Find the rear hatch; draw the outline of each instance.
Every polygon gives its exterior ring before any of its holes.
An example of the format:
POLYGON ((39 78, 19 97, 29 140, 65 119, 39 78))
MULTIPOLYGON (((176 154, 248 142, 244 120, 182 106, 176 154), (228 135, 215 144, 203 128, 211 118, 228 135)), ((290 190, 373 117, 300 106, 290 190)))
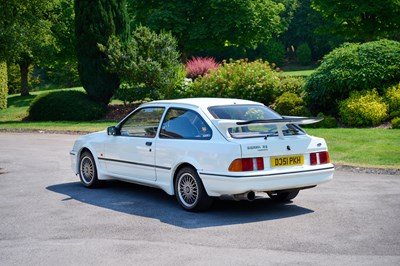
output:
POLYGON ((214 120, 213 122, 224 136, 230 141, 241 144, 242 158, 249 159, 243 162, 252 165, 249 170, 287 170, 287 168, 305 168, 321 164, 329 163, 329 157, 324 139, 310 136, 305 133, 296 123, 306 124, 319 122, 321 118, 302 118, 298 117, 294 118, 285 117, 278 119, 242 121, 236 120, 214 120))

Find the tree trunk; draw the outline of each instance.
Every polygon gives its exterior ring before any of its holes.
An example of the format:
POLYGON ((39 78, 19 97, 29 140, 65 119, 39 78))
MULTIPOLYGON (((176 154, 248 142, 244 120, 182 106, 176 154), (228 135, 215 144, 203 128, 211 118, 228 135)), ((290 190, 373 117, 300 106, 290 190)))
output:
POLYGON ((30 95, 29 92, 28 81, 29 63, 23 62, 19 64, 20 68, 21 80, 21 96, 26 96, 30 95))

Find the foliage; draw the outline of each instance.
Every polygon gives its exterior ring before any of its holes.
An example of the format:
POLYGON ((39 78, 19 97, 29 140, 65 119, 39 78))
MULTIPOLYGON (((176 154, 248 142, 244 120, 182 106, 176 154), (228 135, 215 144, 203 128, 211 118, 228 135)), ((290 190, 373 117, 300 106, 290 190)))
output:
POLYGON ((146 96, 153 99, 168 98, 178 84, 182 83, 186 74, 180 61, 176 41, 170 33, 161 32, 159 35, 140 25, 134 32, 131 40, 125 48, 116 37, 111 37, 106 46, 100 45, 100 49, 108 56, 108 71, 115 73, 120 77, 123 82, 128 84, 128 87, 138 89, 135 100, 143 100, 146 96))
POLYGON ((75 47, 76 40, 74 31, 75 23, 74 0, 59 0, 59 4, 55 8, 52 13, 53 17, 51 29, 53 35, 55 39, 55 51, 51 56, 47 56, 42 59, 36 70, 39 69, 40 83, 41 86, 60 87, 68 87, 81 86, 78 71, 78 62, 75 47))
POLYGON ((309 116, 310 114, 306 107, 304 106, 304 102, 302 98, 296 94, 291 92, 285 92, 280 96, 278 97, 272 107, 277 112, 282 115, 295 116, 309 116))
POLYGON ((8 94, 7 79, 7 65, 5 61, 0 61, 0 110, 8 108, 7 107, 7 98, 8 94))
POLYGON ((35 121, 87 121, 101 118, 107 110, 106 106, 90 99, 86 93, 79 91, 69 90, 71 91, 59 91, 40 94, 33 100, 29 109, 29 113, 28 120, 35 121))
POLYGON ((389 112, 391 117, 400 116, 400 83, 395 86, 388 88, 386 92, 385 93, 385 102, 388 104, 389 108, 389 112))
POLYGON ((400 3, 398 0, 379 0, 381 1, 371 0, 358 1, 352 0, 344 0, 340 1, 340 5, 336 0, 312 0, 312 5, 314 9, 320 12, 330 22, 325 30, 337 35, 345 37, 349 40, 366 41, 376 40, 380 38, 388 38, 398 36, 400 28, 400 15, 399 17, 400 3))
POLYGON ((350 126, 375 126, 379 124, 385 120, 388 116, 388 106, 384 103, 382 98, 378 94, 376 90, 370 91, 363 91, 361 92, 355 91, 351 93, 349 98, 340 102, 339 105, 339 112, 343 123, 350 126))
POLYGON ((148 90, 150 90, 143 85, 145 84, 134 85, 127 83, 123 82, 115 93, 114 98, 123 101, 124 105, 126 105, 135 101, 138 101, 145 100, 148 95, 149 95, 148 90))
POLYGON ((317 114, 317 117, 321 117, 325 118, 321 121, 317 123, 305 125, 303 125, 303 127, 310 128, 337 128, 338 126, 338 122, 336 118, 332 116, 323 114, 322 112, 321 112, 317 114))
POLYGON ((391 125, 393 129, 400 129, 400 117, 396 117, 391 120, 391 125))
POLYGON ((132 13, 130 15, 135 18, 135 23, 144 25, 158 32, 163 29, 171 32, 177 39, 184 58, 189 54, 203 51, 205 48, 209 49, 222 48, 228 45, 246 47, 253 47, 257 44, 267 40, 283 31, 286 27, 282 22, 280 15, 285 9, 284 5, 271 0, 223 0, 217 1, 213 0, 193 1, 180 0, 174 1, 170 1, 156 0, 152 1, 140 0, 129 0, 128 2, 132 13))
POLYGON ((199 76, 203 76, 208 73, 209 70, 215 70, 220 66, 216 63, 214 58, 210 57, 192 57, 191 59, 187 61, 186 66, 187 77, 192 79, 196 79, 199 76))
POLYGON ((260 59, 277 64, 281 64, 284 60, 285 56, 285 48, 282 42, 281 42, 275 38, 273 38, 265 42, 260 43, 255 49, 248 49, 246 50, 246 54, 245 56, 251 60, 255 60, 260 59))
MULTIPOLYGON (((19 92, 20 90, 21 84, 21 80, 20 67, 17 65, 7 65, 8 85, 8 93, 11 94, 15 94, 19 92)), ((34 68, 31 64, 28 69, 28 81, 27 79, 28 88, 30 89, 39 84, 40 83, 40 79, 38 77, 34 77, 34 68)))
POLYGON ((51 31, 51 27, 53 22, 53 11, 60 1, 54 0, 20 1, 14 0, 1 2, 0 23, 0 58, 7 60, 10 64, 15 62, 20 65, 21 73, 21 95, 29 95, 28 82, 28 68, 33 63, 38 63, 47 57, 54 53, 54 45, 55 41, 51 31))
POLYGON ((311 54, 311 50, 307 43, 304 43, 300 44, 296 51, 296 55, 298 60, 300 64, 305 65, 310 64, 312 55, 311 54))
POLYGON ((278 89, 278 95, 280 95, 284 93, 285 92, 291 92, 301 96, 305 95, 302 87, 304 83, 304 78, 300 77, 292 76, 280 76, 280 81, 278 89))
POLYGON ((211 97, 242 98, 261 102, 268 105, 272 103, 275 99, 279 85, 279 79, 278 75, 271 67, 268 63, 261 60, 250 62, 246 60, 229 61, 229 63, 225 62, 215 71, 210 71, 209 75, 204 76, 196 79, 192 86, 192 90, 188 92, 189 96, 195 97, 206 96, 211 97))
POLYGON ((279 38, 283 43, 287 51, 287 57, 290 61, 295 59, 295 47, 299 47, 303 43, 308 43, 311 49, 312 60, 319 60, 326 54, 343 42, 342 39, 327 33, 326 31, 317 31, 321 24, 327 24, 328 22, 323 19, 322 15, 311 7, 311 0, 302 0, 298 1, 298 5, 293 14, 293 18, 290 23, 287 30, 280 35, 279 38))
POLYGON ((388 87, 398 83, 400 79, 400 43, 395 41, 383 40, 379 41, 361 44, 348 43, 326 55, 322 63, 313 74, 310 75, 305 84, 305 89, 308 94, 308 102, 313 112, 318 112, 323 111, 330 114, 335 114, 337 111, 337 102, 347 98, 351 91, 371 90, 376 87, 381 94, 388 87))
POLYGON ((125 1, 111 0, 75 0, 75 30, 77 42, 76 45, 76 50, 78 58, 78 69, 81 82, 90 97, 95 100, 107 104, 119 86, 119 80, 117 75, 109 73, 105 70, 106 59, 104 55, 98 48, 98 44, 106 44, 110 36, 115 35, 121 42, 124 46, 129 37, 129 31, 127 14, 125 1))

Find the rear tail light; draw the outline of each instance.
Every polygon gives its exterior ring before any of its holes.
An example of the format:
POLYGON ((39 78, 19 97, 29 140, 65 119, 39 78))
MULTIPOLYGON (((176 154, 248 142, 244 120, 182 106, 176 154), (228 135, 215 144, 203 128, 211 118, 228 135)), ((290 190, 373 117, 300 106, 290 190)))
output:
POLYGON ((329 153, 326 151, 323 152, 313 153, 310 154, 310 164, 313 165, 325 164, 330 163, 330 160, 329 153))
POLYGON ((252 171, 259 170, 264 170, 264 161, 262 157, 257 157, 259 158, 247 158, 237 159, 232 162, 229 167, 229 171, 234 172, 252 171))

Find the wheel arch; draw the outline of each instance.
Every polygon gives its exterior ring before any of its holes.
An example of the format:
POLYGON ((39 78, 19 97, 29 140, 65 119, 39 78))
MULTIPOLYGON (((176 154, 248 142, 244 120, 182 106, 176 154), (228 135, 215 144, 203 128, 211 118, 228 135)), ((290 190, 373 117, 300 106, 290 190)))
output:
POLYGON ((193 169, 197 172, 197 170, 195 166, 194 165, 187 162, 182 162, 184 163, 179 164, 175 169, 173 173, 173 178, 170 180, 172 181, 171 185, 173 193, 173 195, 176 195, 175 186, 176 179, 180 170, 186 167, 189 167, 193 169))

